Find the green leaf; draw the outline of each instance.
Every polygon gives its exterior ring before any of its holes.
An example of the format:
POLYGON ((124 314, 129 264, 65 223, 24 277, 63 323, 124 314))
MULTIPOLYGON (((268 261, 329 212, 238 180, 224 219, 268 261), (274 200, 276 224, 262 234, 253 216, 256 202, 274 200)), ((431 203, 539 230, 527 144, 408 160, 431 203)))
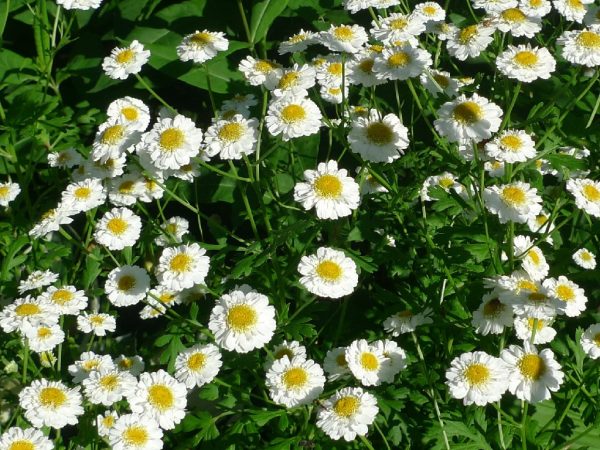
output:
POLYGON ((252 9, 251 15, 250 32, 250 40, 254 43, 258 42, 265 38, 271 25, 278 16, 286 9, 289 0, 263 0, 256 3, 252 9))

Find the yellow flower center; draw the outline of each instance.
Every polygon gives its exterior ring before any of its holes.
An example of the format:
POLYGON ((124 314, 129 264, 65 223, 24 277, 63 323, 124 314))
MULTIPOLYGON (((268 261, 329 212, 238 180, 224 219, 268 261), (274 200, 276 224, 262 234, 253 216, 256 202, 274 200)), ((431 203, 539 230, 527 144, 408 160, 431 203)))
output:
POLYGON ((537 8, 542 6, 542 0, 529 0, 529 5, 533 7, 537 8))
POLYGON ((54 217, 56 213, 56 209, 55 208, 51 208, 53 209, 50 209, 41 215, 41 220, 50 219, 54 217))
POLYGON ((115 217, 110 219, 107 223, 107 228, 112 234, 117 235, 121 235, 127 230, 129 226, 127 222, 123 219, 119 217, 115 217))
POLYGON ((109 429, 114 425, 114 416, 110 415, 103 418, 102 421, 103 426, 109 429))
POLYGON ((132 192, 134 186, 134 182, 130 180, 128 180, 121 183, 118 188, 119 193, 124 194, 128 194, 132 192))
POLYGON ((159 139, 159 143, 162 149, 168 152, 174 151, 180 148, 183 144, 185 140, 185 136, 183 132, 179 129, 175 128, 169 128, 162 132, 159 139))
POLYGON ((584 261, 590 261, 593 259, 591 254, 589 252, 585 251, 583 251, 582 253, 581 251, 580 258, 584 261))
POLYGON ((126 292, 132 289, 136 286, 136 278, 133 276, 129 275, 125 275, 121 277, 120 277, 117 283, 118 287, 120 291, 126 292))
POLYGON ((521 206, 526 203, 526 196, 525 191, 521 188, 517 186, 508 186, 503 188, 500 195, 505 204, 509 206, 514 207, 521 206))
POLYGON ((362 368, 368 371, 377 371, 380 365, 378 358, 373 353, 367 352, 361 353, 360 362, 362 368))
POLYGON ((437 10, 434 6, 428 5, 422 9, 422 11, 423 13, 428 16, 432 16, 436 14, 437 10))
POLYGON ((114 125, 108 127, 104 130, 100 139, 101 143, 107 145, 116 145, 121 141, 124 136, 125 132, 125 127, 121 125, 114 125))
POLYGON ((577 44, 583 47, 593 49, 600 49, 600 34, 594 32, 588 31, 582 31, 577 38, 577 44))
POLYGON ((337 281, 342 275, 342 269, 339 264, 330 260, 326 260, 319 263, 316 268, 316 274, 321 278, 325 280, 330 282, 337 281))
POLYGON ((314 186, 317 196, 322 197, 336 199, 341 196, 343 186, 342 183, 338 177, 330 174, 320 175, 315 181, 314 186))
POLYGON ((360 405, 360 400, 353 396, 347 396, 343 397, 336 401, 333 408, 336 414, 341 417, 347 418, 351 417, 356 414, 360 405))
POLYGON ((174 404, 175 399, 172 390, 167 386, 160 384, 156 384, 148 387, 148 401, 152 406, 161 411, 164 411, 171 408, 174 404))
POLYGON ((305 41, 308 37, 308 35, 304 33, 300 33, 302 34, 296 34, 289 38, 288 42, 294 44, 299 43, 305 41))
POLYGON ((37 337, 40 339, 46 339, 52 336, 52 331, 50 328, 42 326, 43 327, 38 328, 37 333, 37 337))
POLYGON ((202 369, 205 365, 206 363, 206 355, 200 352, 196 352, 198 353, 194 353, 188 358, 187 363, 188 368, 192 370, 193 371, 198 371, 202 369))
POLYGON ((562 285, 558 285, 556 288, 556 294, 559 299, 559 300, 567 302, 575 299, 575 291, 570 286, 563 284, 562 285))
POLYGON ((448 87, 450 82, 449 78, 445 76, 440 74, 435 74, 437 75, 433 75, 433 78, 440 87, 444 89, 448 87))
POLYGON ((540 256, 538 252, 534 248, 527 253, 527 256, 535 266, 536 266, 540 265, 542 261, 540 256))
POLYGON ((129 121, 133 121, 137 120, 138 116, 139 116, 137 108, 129 106, 130 107, 125 107, 121 109, 121 114, 129 121))
POLYGON ((452 178, 448 177, 441 177, 438 182, 439 186, 440 186, 446 190, 447 190, 452 186, 454 185, 454 181, 452 178))
POLYGON ((405 66, 411 62, 411 57, 407 52, 399 51, 389 56, 387 60, 388 65, 393 68, 400 68, 405 66))
POLYGON ((483 112, 480 106, 476 103, 472 101, 466 101, 459 104, 454 108, 453 113, 453 118, 457 121, 463 124, 472 124, 482 119, 483 112))
POLYGON ((131 368, 133 365, 133 360, 129 358, 124 358, 118 362, 118 367, 123 370, 127 370, 131 368))
POLYGON ((600 201, 600 190, 593 185, 591 184, 585 184, 582 189, 582 192, 586 199, 592 202, 596 202, 600 201))
POLYGON ((112 391, 116 389, 119 385, 119 379, 117 375, 115 374, 111 374, 101 377, 99 383, 101 387, 108 391, 112 391))
POLYGON ((518 51, 513 58, 513 59, 518 65, 526 67, 531 67, 535 66, 538 62, 538 57, 535 52, 529 51, 518 51))
POLYGON ((131 49, 124 49, 119 52, 115 57, 116 62, 120 64, 125 64, 129 63, 133 60, 135 56, 135 52, 131 49))
POLYGON ((308 378, 308 373, 302 368, 298 367, 294 367, 286 371, 283 375, 282 380, 284 384, 288 390, 292 390, 301 388, 307 384, 308 378))
POLYGON ((344 368, 348 366, 348 364, 344 353, 340 353, 336 358, 336 364, 339 366, 344 368))
POLYGON ((226 319, 228 326, 236 332, 245 332, 253 328, 256 324, 258 320, 256 310, 251 306, 244 304, 236 305, 229 309, 226 319))
POLYGON ((341 41, 349 41, 353 39, 354 37, 354 32, 351 27, 347 26, 342 26, 338 27, 333 30, 333 34, 335 38, 341 41))
POLYGON ((378 53, 382 53, 384 49, 384 46, 382 45, 377 44, 373 44, 369 46, 369 50, 372 52, 378 53))
POLYGON ((546 366, 543 359, 539 355, 533 354, 527 354, 522 357, 518 363, 518 366, 520 370, 522 375, 526 378, 533 380, 539 380, 544 374, 546 370, 546 366))
POLYGON ((158 297, 160 302, 164 304, 168 304, 174 301, 176 298, 175 296, 169 293, 163 293, 158 297))
POLYGON ((414 315, 412 311, 410 310, 406 310, 399 312, 397 315, 402 318, 412 318, 414 315))
POLYGON ((505 148, 514 152, 519 151, 523 144, 521 140, 518 136, 514 135, 506 135, 500 139, 500 144, 505 148))
POLYGON ((9 187, 7 186, 0 186, 0 198, 6 198, 8 195, 9 191, 9 187))
POLYGON ((84 200, 88 199, 92 192, 90 188, 88 187, 78 187, 74 192, 74 197, 78 200, 84 200))
POLYGON ((568 5, 572 8, 575 9, 585 9, 585 7, 582 3, 581 0, 567 0, 568 5))
POLYGON ((281 116, 282 120, 286 123, 295 123, 304 120, 306 117, 306 112, 302 105, 296 104, 291 104, 284 107, 281 112, 281 116))
POLYGON ((336 63, 332 63, 327 67, 327 71, 331 74, 335 76, 342 76, 343 68, 342 64, 338 62, 334 62, 336 63))
POLYGON ((190 38, 190 42, 195 46, 199 47, 203 47, 213 42, 214 38, 209 33, 205 32, 199 32, 201 33, 196 33, 192 36, 190 38))
POLYGON ((394 30, 403 30, 407 27, 408 23, 408 21, 404 18, 396 18, 398 19, 394 19, 389 22, 389 27, 394 30))
POLYGON ((373 73, 374 60, 372 59, 365 59, 359 63, 358 68, 363 72, 367 74, 369 74, 373 73))
POLYGON ((64 289, 59 289, 52 294, 51 298, 52 302, 53 302, 59 305, 64 305, 68 303, 74 299, 74 295, 71 291, 64 289))
POLYGON ((124 431, 122 436, 124 441, 129 445, 140 447, 144 446, 148 442, 149 438, 148 433, 144 427, 137 425, 139 426, 130 426, 124 431))
POLYGON ((596 346, 600 347, 600 333, 596 333, 592 339, 596 346))
POLYGON ((391 127, 382 122, 374 122, 367 126, 366 132, 366 136, 369 141, 374 144, 380 146, 386 145, 391 143, 394 137, 394 133, 391 127))
POLYGON ((533 331, 534 327, 536 328, 536 332, 541 331, 544 327, 546 322, 542 319, 528 318, 527 323, 528 321, 528 328, 533 331))
POLYGON ((509 8, 501 13, 502 18, 509 22, 523 22, 525 21, 527 17, 526 16, 520 9, 516 8, 509 8))
POLYGON ((173 257, 170 261, 169 266, 170 270, 177 273, 188 272, 191 268, 193 260, 190 256, 184 253, 179 253, 173 257))
POLYGON ((82 363, 82 368, 87 372, 91 372, 92 370, 96 370, 99 366, 101 361, 94 359, 90 360, 87 360, 82 363))
POLYGON ((14 441, 8 446, 7 450, 35 450, 36 447, 31 441, 27 440, 16 440, 18 441, 14 441))
POLYGON ((237 122, 232 122, 223 125, 219 130, 218 135, 220 139, 229 142, 234 142, 239 140, 243 136, 245 131, 244 126, 237 122))
POLYGON ((20 317, 33 315, 38 314, 41 312, 41 308, 36 304, 28 303, 23 303, 15 308, 15 313, 20 317))
POLYGON ((458 39, 461 45, 466 45, 477 35, 478 31, 478 26, 476 25, 470 25, 460 30, 458 35, 458 39))
POLYGON ((300 76, 298 72, 288 72, 283 75, 279 81, 278 86, 278 88, 283 89, 288 89, 294 86, 298 83, 300 76))
POLYGON ((464 376, 470 385, 478 386, 487 383, 491 377, 490 371, 488 367, 482 364, 475 363, 470 365, 466 368, 464 372, 464 376))
POLYGON ((486 317, 497 317, 500 313, 504 311, 505 307, 499 300, 500 299, 495 298, 488 301, 484 306, 483 311, 483 315, 486 317))
POLYGON ((272 63, 266 60, 257 60, 254 65, 254 69, 264 74, 271 72, 275 67, 272 63))
POLYGON ((98 315, 92 315, 94 316, 89 316, 89 322, 95 326, 99 326, 103 325, 105 320, 104 319, 102 316, 98 315))
POLYGON ((67 400, 67 395, 60 389, 53 387, 46 387, 41 390, 39 394, 39 400, 42 406, 49 408, 56 409, 62 406, 67 400))

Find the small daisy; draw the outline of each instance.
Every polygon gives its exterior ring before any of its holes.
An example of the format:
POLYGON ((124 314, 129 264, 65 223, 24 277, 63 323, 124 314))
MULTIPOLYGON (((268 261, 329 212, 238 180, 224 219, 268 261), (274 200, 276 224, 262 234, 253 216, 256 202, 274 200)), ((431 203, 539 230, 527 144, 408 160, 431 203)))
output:
POLYGON ((263 84, 267 81, 267 77, 272 78, 269 76, 275 73, 280 67, 278 63, 269 60, 257 59, 251 56, 248 56, 240 62, 238 69, 244 76, 250 85, 255 86, 259 86, 263 84))
POLYGON ((525 270, 532 280, 536 281, 540 281, 546 278, 549 272, 549 266, 540 248, 533 245, 534 243, 530 237, 520 235, 514 237, 514 255, 521 258, 522 269, 525 270))
POLYGON ((459 92, 460 86, 458 81, 452 78, 448 72, 430 69, 426 69, 420 76, 420 81, 433 97, 437 97, 440 93, 444 93, 447 97, 455 97, 459 92))
POLYGON ((59 325, 56 323, 46 325, 42 323, 35 326, 25 325, 22 331, 24 336, 28 341, 29 349, 37 353, 41 353, 51 351, 65 340, 65 334, 59 325))
POLYGON ((96 419, 96 423, 98 435, 103 438, 108 438, 110 430, 118 419, 119 417, 118 413, 114 411, 106 410, 103 415, 98 415, 96 419))
POLYGON ((159 283, 167 288, 175 291, 179 291, 185 288, 189 288, 197 284, 203 284, 209 269, 210 261, 209 257, 205 256, 206 252, 198 243, 193 243, 188 245, 181 245, 177 247, 168 247, 163 250, 156 271, 156 276, 159 283))
POLYGON ((6 334, 17 330, 21 331, 27 326, 36 326, 41 323, 46 324, 50 324, 58 322, 58 314, 55 308, 46 300, 40 297, 34 298, 28 295, 27 297, 17 299, 12 303, 4 307, 0 314, 0 326, 6 334))
POLYGON ((535 143, 530 135, 526 132, 522 130, 505 130, 498 135, 492 140, 485 144, 485 151, 488 156, 496 160, 508 163, 523 162, 535 158, 536 154, 535 143))
POLYGON ((114 306, 121 307, 135 305, 146 296, 150 286, 150 278, 145 270, 137 266, 132 266, 126 265, 121 267, 113 269, 108 275, 105 285, 105 292, 109 300, 114 306))
POLYGON ((395 342, 388 339, 378 340, 372 343, 373 347, 381 351, 386 359, 383 361, 384 370, 381 371, 381 381, 387 383, 393 383, 395 377, 399 372, 407 367, 407 359, 406 352, 395 342))
POLYGON ((491 13, 500 12, 507 9, 516 7, 518 4, 518 0, 472 0, 473 7, 477 9, 484 9, 487 13, 491 13))
POLYGON ((504 176, 505 172, 505 164, 501 161, 492 160, 490 161, 484 161, 484 170, 488 173, 490 177, 499 178, 504 176))
POLYGON ((531 342, 532 337, 533 335, 533 345, 550 343, 555 337, 557 333, 555 329, 550 326, 553 322, 553 318, 521 317, 515 317, 514 322, 514 327, 517 338, 525 342, 531 342), (535 328, 535 335, 532 333, 535 328))
POLYGON ((136 203, 140 197, 144 188, 142 183, 140 174, 136 172, 124 174, 120 177, 113 178, 109 180, 109 189, 108 194, 110 203, 116 206, 130 206, 136 203))
POLYGON ((324 360, 323 367, 327 375, 327 379, 330 381, 334 381, 347 376, 351 375, 345 355, 346 347, 339 347, 329 350, 328 350, 324 360))
POLYGON ((64 8, 68 10, 82 10, 97 9, 103 1, 101 0, 57 0, 56 3, 64 8))
POLYGON ((35 428, 31 428, 23 429, 19 427, 12 427, 5 430, 0 436, 0 449, 7 450, 54 450, 54 443, 39 430, 35 428))
POLYGON ((133 388, 137 381, 134 376, 129 373, 114 368, 112 369, 99 371, 95 370, 91 372, 87 378, 82 382, 85 395, 92 404, 101 404, 108 407, 122 399, 125 393, 133 388))
POLYGON ((188 234, 189 226, 189 222, 185 219, 179 216, 175 216, 170 218, 160 226, 164 234, 162 234, 155 238, 155 243, 159 246, 164 247, 174 243, 180 244, 184 235, 188 234))
POLYGON ((110 250, 121 250, 126 247, 131 247, 136 243, 140 235, 141 229, 141 219, 130 210, 126 208, 114 208, 108 212, 97 222, 94 234, 94 239, 100 244, 105 246, 110 250))
POLYGON ((348 80, 348 84, 361 85, 365 87, 370 87, 386 83, 386 80, 377 77, 373 69, 377 53, 368 50, 355 53, 353 56, 346 64, 346 75, 348 80))
POLYGON ((108 441, 112 449, 117 450, 159 450, 163 448, 163 443, 162 441, 163 433, 156 421, 151 419, 147 416, 141 416, 137 414, 125 414, 118 418, 110 429, 108 436, 108 441))
POLYGON ((136 377, 140 375, 144 370, 145 364, 142 358, 138 355, 130 356, 121 355, 115 359, 114 364, 118 369, 122 371, 126 371, 136 377))
MULTIPOLYGON (((550 215, 544 211, 540 211, 540 213, 528 221, 527 224, 531 232, 542 234, 545 233, 553 233, 555 226, 550 220, 550 215)), ((545 241, 551 244, 552 240, 550 236, 545 241)))
POLYGON ((332 51, 336 52, 355 53, 361 49, 364 44, 368 41, 368 36, 364 28, 358 25, 334 25, 332 24, 329 30, 321 33, 319 42, 332 51))
POLYGON ((116 329, 116 319, 111 315, 103 313, 89 313, 85 312, 77 317, 77 329, 84 333, 92 333, 97 336, 106 336, 106 332, 114 332, 116 329))
POLYGON ((302 29, 296 33, 285 40, 279 43, 278 51, 279 55, 290 53, 304 52, 311 44, 315 43, 316 34, 302 29))
POLYGON ((122 175, 124 172, 124 168, 126 164, 126 154, 122 154, 117 158, 109 158, 103 163, 99 161, 94 161, 90 158, 89 160, 85 161, 84 165, 79 167, 73 174, 73 179, 76 181, 80 181, 86 178, 101 178, 99 179, 113 178, 122 175))
POLYGON ((56 152, 52 152, 48 154, 48 163, 51 167, 68 168, 74 167, 81 164, 83 160, 82 156, 73 148, 69 148, 64 150, 56 152))
POLYGON ((18 195, 21 191, 20 186, 16 183, 9 182, 0 183, 0 206, 7 207, 9 203, 13 201, 18 195))
POLYGON ((500 400, 502 396, 508 387, 508 371, 504 362, 500 359, 481 351, 464 353, 452 361, 451 366, 446 373, 446 383, 452 396, 457 399, 463 399, 463 405, 475 404, 481 406, 500 400))
POLYGON ((43 270, 36 270, 31 272, 27 279, 20 281, 18 288, 19 293, 22 294, 30 290, 34 290, 51 284, 58 280, 58 274, 55 273, 49 270, 41 271, 43 270))
POLYGON ((333 440, 338 440, 342 438, 346 441, 351 441, 355 439, 357 435, 362 436, 366 435, 368 431, 368 426, 374 422, 376 416, 379 411, 376 398, 371 394, 360 388, 355 388, 347 387, 338 391, 332 396, 321 403, 321 406, 317 413, 317 420, 316 425, 333 440))
POLYGON ((236 114, 233 118, 226 120, 219 120, 207 129, 205 136, 205 146, 204 151, 208 156, 212 157, 218 154, 222 160, 236 160, 241 159, 243 155, 250 155, 256 151, 256 144, 258 137, 258 122, 255 118, 249 119, 245 119, 241 114, 236 114))
POLYGON ((585 269, 590 270, 595 269, 596 265, 596 260, 595 255, 586 249, 583 248, 578 250, 573 254, 572 258, 577 265, 585 269))
POLYGON ((549 79, 556 67, 556 61, 547 49, 543 47, 532 47, 528 44, 526 45, 510 46, 496 58, 496 64, 500 72, 501 72, 509 78, 518 80, 527 83, 531 82, 537 79, 549 79))
POLYGON ((358 283, 358 276, 356 265, 353 260, 345 256, 344 252, 325 247, 322 247, 318 249, 316 254, 302 257, 298 266, 298 270, 302 276, 299 282, 310 292, 321 297, 338 298, 351 294, 354 290, 358 283))
POLYGON ((420 76, 432 63, 431 55, 425 50, 408 45, 385 48, 382 53, 376 56, 373 68, 376 77, 385 80, 405 80, 411 78, 420 76))
POLYGON ((317 105, 308 98, 298 97, 282 97, 270 103, 265 120, 267 128, 270 134, 274 136, 281 135, 283 141, 288 141, 293 138, 311 135, 317 133, 321 125, 322 115, 317 105))
POLYGON ((583 349, 587 356, 593 359, 598 359, 600 356, 600 323, 589 326, 581 336, 580 342, 583 349))
POLYGON ((100 371, 114 368, 114 364, 110 356, 111 355, 100 355, 90 351, 89 352, 85 352, 80 355, 80 359, 75 361, 74 363, 68 366, 68 372, 73 378, 74 383, 78 384, 88 377, 91 372, 95 370, 100 371))
POLYGON ((525 223, 533 217, 537 216, 540 212, 542 208, 541 204, 542 200, 538 195, 536 188, 531 188, 528 183, 518 182, 500 186, 493 186, 486 188, 483 193, 483 198, 486 206, 491 212, 499 217, 500 223, 507 223, 509 220, 517 223, 525 223))
POLYGON ((519 8, 509 8, 495 14, 491 18, 492 24, 499 30, 503 32, 509 32, 514 37, 519 37, 523 36, 529 38, 533 38, 541 29, 541 18, 534 16, 528 16, 519 8))
POLYGON ((357 166, 356 170, 360 185, 360 193, 361 197, 367 195, 379 193, 385 193, 389 192, 369 171, 367 167, 362 168, 357 166))
POLYGON ((525 14, 529 16, 540 17, 540 18, 546 16, 552 9, 552 5, 549 0, 521 0, 519 7, 525 14))
POLYGON ((126 153, 131 153, 135 145, 139 140, 139 133, 130 128, 116 119, 109 119, 108 121, 100 125, 97 131, 90 156, 92 160, 104 163, 111 159, 115 159, 126 153))
POLYGON ((586 308, 587 298, 583 289, 573 282, 569 280, 564 276, 559 276, 558 279, 552 278, 546 279, 543 283, 544 288, 547 290, 548 296, 555 300, 555 305, 559 314, 564 314, 570 317, 579 316, 586 308))
POLYGON ((596 25, 592 25, 582 30, 570 31, 565 31, 556 41, 558 45, 563 47, 562 52, 563 57, 570 62, 576 64, 584 65, 588 67, 595 67, 600 65, 600 24, 596 25))
POLYGON ((373 162, 383 162, 390 163, 401 157, 409 144, 408 133, 408 129, 401 123, 399 118, 394 114, 390 113, 381 118, 377 111, 372 110, 367 117, 358 117, 353 120, 351 129, 348 135, 348 141, 353 152, 360 154, 363 159, 373 162))
POLYGON ((553 0, 553 6, 565 19, 579 23, 582 23, 587 11, 585 4, 589 3, 593 3, 593 1, 577 0, 553 0))
POLYGON ((387 372, 391 372, 389 364, 386 364, 388 359, 384 354, 381 346, 370 345, 366 340, 362 339, 353 342, 345 349, 345 359, 352 374, 365 386, 379 386, 384 380, 388 381, 391 375, 387 372))
POLYGON ((370 31, 370 35, 375 39, 388 45, 395 42, 402 41, 409 41, 413 40, 418 36, 425 31, 425 22, 422 16, 417 14, 408 15, 399 13, 392 13, 385 17, 379 17, 377 21, 372 22, 373 27, 370 31))
POLYGON ((266 385, 269 390, 269 395, 274 402, 285 407, 290 408, 311 403, 314 400, 323 392, 324 386, 326 380, 322 368, 312 360, 303 358, 298 356, 291 359, 285 356, 273 362, 266 375, 266 385))
POLYGON ((140 72, 142 67, 148 60, 150 56, 150 51, 144 49, 144 46, 134 39, 128 47, 113 49, 110 56, 105 58, 103 62, 102 67, 105 72, 110 78, 117 79, 125 79, 131 74, 135 74, 140 72))
POLYGON ((217 347, 211 343, 206 345, 197 345, 178 354, 175 363, 175 378, 179 381, 185 384, 188 389, 199 387, 211 382, 217 375, 222 365, 221 355, 217 347))
POLYGON ((335 87, 340 88, 344 83, 348 85, 348 68, 343 59, 338 55, 324 56, 324 62, 316 66, 315 67, 317 82, 323 87, 335 87), (342 77, 342 75, 346 76, 346 80, 342 77))
POLYGON ((262 347, 271 340, 276 327, 274 306, 269 305, 268 297, 253 290, 247 284, 220 297, 211 313, 208 325, 209 329, 215 336, 215 340, 218 345, 226 350, 244 353, 262 347))
POLYGON ((180 44, 177 48, 177 54, 182 62, 191 61, 198 63, 203 63, 213 58, 221 51, 226 51, 229 47, 229 42, 225 37, 225 33, 221 32, 213 32, 206 30, 201 31, 195 31, 195 33, 185 36, 180 44))
POLYGON ((477 310, 473 312, 472 324, 475 328, 475 332, 485 336, 489 334, 501 334, 505 327, 510 327, 513 323, 513 313, 510 307, 500 301, 496 292, 491 292, 483 296, 482 302, 477 310))
POLYGON ((55 208, 53 208, 43 213, 40 219, 29 232, 29 235, 35 238, 43 237, 54 231, 57 231, 61 225, 69 224, 73 222, 73 218, 71 216, 75 213, 69 209, 67 205, 60 204, 55 208))
POLYGON ((443 189, 444 191, 449 192, 452 190, 458 193, 462 192, 464 188, 461 184, 456 181, 456 177, 452 174, 448 172, 445 172, 439 175, 431 176, 426 178, 421 189, 421 197, 422 201, 427 201, 438 200, 430 196, 430 189, 438 187, 443 189))
POLYGON ((413 14, 419 15, 427 21, 425 22, 443 22, 446 18, 446 11, 438 3, 434 2, 424 2, 416 5, 413 10, 413 14))
POLYGON ((60 381, 49 381, 43 378, 34 381, 27 387, 23 388, 19 394, 19 404, 25 411, 24 416, 34 427, 39 428, 46 426, 58 429, 62 428, 67 425, 75 425, 79 422, 77 416, 81 415, 85 412, 82 406, 82 397, 79 392, 79 388, 69 388, 60 381))
POLYGON ((88 178, 81 181, 69 184, 62 194, 61 203, 68 209, 77 212, 87 211, 102 205, 106 200, 106 191, 100 180, 96 178, 88 178))
POLYGON ((297 341, 289 341, 285 340, 281 343, 274 347, 272 352, 267 356, 267 359, 264 365, 264 369, 268 371, 274 361, 286 356, 291 360, 297 357, 303 359, 307 359, 306 348, 297 341))
POLYGON ((474 93, 471 98, 467 98, 464 94, 452 101, 444 103, 438 111, 438 119, 434 120, 434 125, 437 131, 451 142, 457 142, 467 140, 471 140, 477 142, 490 138, 493 133, 497 132, 500 126, 503 113, 501 108, 497 105, 489 100, 474 93))
POLYGON ((431 316, 432 312, 431 308, 425 308, 422 312, 416 313, 410 310, 404 310, 390 316, 383 322, 383 326, 386 332, 390 334, 394 337, 397 337, 401 334, 414 332, 418 326, 433 323, 431 316))
POLYGON ((526 341, 523 348, 515 345, 511 345, 502 351, 500 356, 507 365, 509 372, 509 391, 517 397, 530 403, 535 403, 551 398, 550 392, 556 392, 562 383, 564 376, 561 367, 555 359, 552 350, 545 349, 538 353, 535 347, 526 341))
POLYGON ((493 27, 475 24, 459 29, 458 28, 450 33, 448 37, 447 44, 448 53, 461 61, 463 61, 470 57, 478 57, 482 51, 486 49, 493 40, 493 34, 495 30, 493 27))
POLYGON ((124 124, 129 129, 140 132, 144 132, 148 127, 150 120, 150 112, 148 106, 140 100, 132 97, 124 97, 111 102, 107 109, 107 115, 109 119, 113 119, 120 123, 124 124))
POLYGON ((305 183, 297 183, 294 189, 294 200, 300 202, 307 211, 314 208, 319 219, 335 219, 350 215, 353 210, 357 209, 360 201, 359 187, 352 177, 348 177, 346 169, 338 169, 336 160, 332 160, 326 163, 320 163, 315 171, 307 169, 304 173, 305 183))
POLYGON ((575 197, 575 202, 578 208, 595 217, 600 217, 600 182, 589 179, 568 179, 566 186, 567 190, 575 197))
MULTIPOLYGON (((277 98, 286 97, 306 97, 308 93, 308 89, 315 85, 316 70, 308 64, 301 65, 295 64, 291 69, 279 70, 271 72, 267 77, 267 81, 264 85, 272 91, 273 96, 277 98)), ((340 76, 341 74, 341 64, 340 66, 340 76)))

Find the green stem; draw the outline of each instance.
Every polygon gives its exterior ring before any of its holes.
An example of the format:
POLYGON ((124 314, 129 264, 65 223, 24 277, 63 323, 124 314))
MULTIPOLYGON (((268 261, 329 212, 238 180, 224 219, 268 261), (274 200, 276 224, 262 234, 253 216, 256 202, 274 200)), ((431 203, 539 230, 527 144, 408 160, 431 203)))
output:
POLYGON ((375 450, 371 443, 370 442, 365 436, 361 435, 360 434, 360 439, 365 446, 368 450, 375 450))
POLYGON ((509 123, 511 114, 514 107, 516 103, 518 97, 521 90, 522 83, 523 82, 519 81, 516 86, 513 95, 511 102, 508 108, 500 127, 500 131, 504 129, 507 124, 509 123))
POLYGON ((23 351, 23 362, 22 381, 22 385, 25 385, 27 380, 27 373, 29 357, 29 343, 27 338, 24 338, 23 351))
POLYGON ((150 87, 150 86, 142 77, 139 73, 134 74, 138 80, 147 91, 164 106, 171 112, 177 114, 177 110, 170 105, 150 87))
POLYGON ((213 114, 216 118, 217 114, 217 109, 213 94, 212 86, 211 82, 211 78, 208 66, 206 63, 203 63, 206 74, 207 82, 207 86, 212 109, 213 110, 213 114))
POLYGON ((249 182, 253 181, 250 178, 238 176, 237 173, 233 175, 230 173, 221 170, 217 168, 212 166, 201 160, 198 160, 199 164, 203 167, 209 170, 219 174, 226 177, 234 179, 240 181, 249 182))
POLYGON ((254 44, 252 40, 251 34, 246 15, 242 1, 243 0, 237 0, 237 3, 240 14, 245 32, 248 43, 251 47, 251 51, 254 52, 254 44))
POLYGON ((528 403, 525 401, 523 401, 522 413, 521 432, 521 440, 522 448, 523 450, 527 450, 527 440, 526 436, 528 412, 528 403))
POLYGON ((374 422, 374 426, 377 431, 381 437, 384 443, 387 450, 391 450, 391 448, 384 434, 381 429, 378 425, 376 421, 374 422))

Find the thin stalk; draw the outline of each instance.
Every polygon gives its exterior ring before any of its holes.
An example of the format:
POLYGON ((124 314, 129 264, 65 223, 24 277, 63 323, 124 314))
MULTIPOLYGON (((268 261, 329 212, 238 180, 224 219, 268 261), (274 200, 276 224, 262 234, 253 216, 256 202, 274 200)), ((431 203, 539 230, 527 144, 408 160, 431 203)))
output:
POLYGON ((360 434, 360 439, 365 446, 368 450, 375 450, 371 443, 370 442, 365 436, 361 435, 360 434))
POLYGON ((521 434, 521 440, 522 448, 523 450, 527 450, 526 428, 528 413, 528 403, 525 401, 523 401, 522 410, 521 434))
POLYGON ((207 86, 210 100, 213 113, 216 118, 217 115, 217 109, 213 94, 211 82, 211 78, 208 66, 205 62, 204 67, 206 73, 207 81, 207 86))
POLYGON ((513 95, 511 102, 508 108, 500 127, 500 131, 504 129, 504 128, 509 122, 512 111, 516 103, 518 97, 521 90, 522 83, 523 82, 519 81, 516 86, 513 95))
POLYGON ((384 443, 387 450, 391 450, 391 448, 384 434, 379 426, 375 420, 374 425, 374 426, 377 431, 381 437, 384 443))
POLYGON ((219 174, 226 177, 234 179, 240 181, 249 182, 253 181, 250 178, 238 176, 237 174, 233 175, 231 173, 223 171, 217 168, 212 166, 201 160, 198 160, 200 165, 205 168, 209 170, 219 174))
POLYGON ((22 381, 22 385, 26 385, 25 384, 27 380, 27 373, 29 357, 29 342, 27 338, 24 338, 23 351, 23 360, 22 381))
POLYGON ((237 0, 238 7, 242 21, 246 36, 248 42, 251 48, 252 52, 254 52, 254 44, 252 41, 251 34, 248 23, 242 0, 237 0))
POLYGON ((508 238, 508 247, 507 252, 509 264, 509 270, 512 274, 514 267, 514 223, 511 219, 508 224, 507 236, 508 238))
POLYGON ((177 110, 170 105, 159 95, 153 90, 150 86, 142 77, 139 73, 136 73, 135 75, 137 79, 148 92, 172 113, 177 113, 177 110))

